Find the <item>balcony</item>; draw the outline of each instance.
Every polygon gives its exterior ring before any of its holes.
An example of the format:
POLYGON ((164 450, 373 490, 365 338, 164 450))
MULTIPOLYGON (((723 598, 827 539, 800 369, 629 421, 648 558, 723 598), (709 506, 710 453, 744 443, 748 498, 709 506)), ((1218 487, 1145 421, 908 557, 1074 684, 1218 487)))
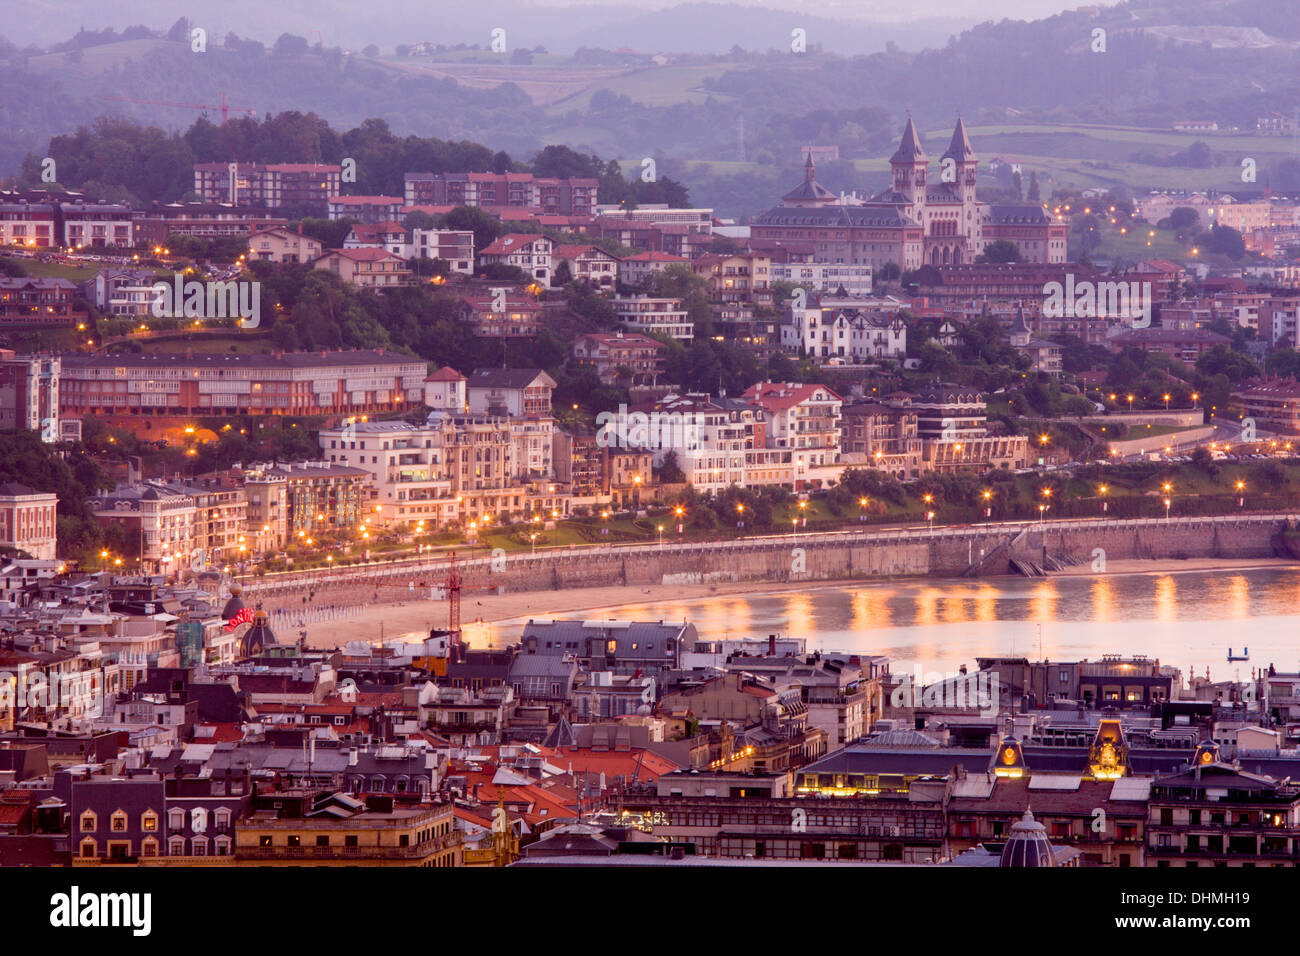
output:
POLYGON ((431 853, 446 849, 459 844, 461 835, 458 830, 421 843, 410 846, 307 846, 237 847, 234 856, 241 859, 272 860, 285 859, 304 860, 419 859, 431 853))

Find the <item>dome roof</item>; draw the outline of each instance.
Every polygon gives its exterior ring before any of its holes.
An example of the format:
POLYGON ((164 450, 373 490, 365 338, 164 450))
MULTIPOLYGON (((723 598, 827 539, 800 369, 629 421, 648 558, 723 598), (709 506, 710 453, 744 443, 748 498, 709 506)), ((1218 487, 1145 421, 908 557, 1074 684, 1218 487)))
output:
POLYGON ((1011 825, 1009 838, 1003 848, 999 866, 1004 867, 1056 867, 1055 854, 1046 834, 1046 828, 1035 820, 1031 810, 1027 808, 1021 820, 1011 825))
POLYGON ((259 607, 254 613, 252 624, 241 639, 241 656, 256 656, 268 647, 279 645, 279 642, 270 626, 267 613, 259 607))

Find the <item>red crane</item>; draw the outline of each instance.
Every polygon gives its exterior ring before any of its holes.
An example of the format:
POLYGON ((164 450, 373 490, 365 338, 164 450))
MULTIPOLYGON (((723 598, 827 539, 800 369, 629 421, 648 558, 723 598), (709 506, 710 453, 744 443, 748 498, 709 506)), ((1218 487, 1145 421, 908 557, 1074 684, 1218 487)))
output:
POLYGON ((453 652, 461 646, 461 591, 481 591, 496 590, 496 585, 464 585, 457 561, 456 552, 450 551, 448 557, 448 571, 445 585, 449 607, 449 645, 453 652))
POLYGON ((103 99, 110 101, 152 105, 156 105, 203 110, 219 109, 221 113, 221 120, 222 126, 226 123, 230 112, 244 113, 252 116, 256 116, 256 111, 250 108, 235 107, 228 104, 224 90, 221 94, 221 101, 220 105, 206 104, 197 104, 118 96, 108 96, 103 99))

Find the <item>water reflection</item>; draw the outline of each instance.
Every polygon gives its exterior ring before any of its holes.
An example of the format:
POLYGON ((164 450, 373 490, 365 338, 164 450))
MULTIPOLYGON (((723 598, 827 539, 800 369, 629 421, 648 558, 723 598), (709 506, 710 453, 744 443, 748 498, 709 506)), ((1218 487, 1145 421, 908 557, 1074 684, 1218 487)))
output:
MULTIPOLYGON (((690 620, 704 637, 789 635, 806 637, 810 648, 888 655, 948 671, 979 656, 1013 654, 1037 658, 1040 652, 1054 659, 1094 658, 1104 653, 1146 654, 1183 669, 1212 667, 1219 677, 1248 676, 1251 668, 1275 663, 1279 669, 1298 669, 1296 637, 1300 630, 1300 567, 1243 571, 1064 576, 1034 580, 1015 578, 904 582, 818 587, 807 591, 706 598, 637 605, 601 612, 601 617, 690 620), (1251 662, 1226 666, 1227 647, 1251 646, 1251 662)), ((493 636, 497 643, 517 639, 523 621, 497 624, 493 636)))

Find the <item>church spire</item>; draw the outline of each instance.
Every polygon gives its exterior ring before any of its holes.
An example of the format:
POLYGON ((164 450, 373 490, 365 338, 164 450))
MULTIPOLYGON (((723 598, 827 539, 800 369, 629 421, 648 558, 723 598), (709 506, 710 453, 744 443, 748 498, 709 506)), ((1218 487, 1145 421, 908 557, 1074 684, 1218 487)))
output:
POLYGON ((953 158, 957 163, 975 162, 977 158, 969 140, 963 120, 959 116, 949 145, 942 158, 953 158))
POLYGON ((909 164, 927 161, 927 157, 920 143, 912 118, 909 114, 899 147, 890 159, 890 164, 909 164))
POLYGON ((805 173, 805 182, 811 183, 815 181, 815 165, 811 149, 807 153, 805 165, 804 169, 805 173))

